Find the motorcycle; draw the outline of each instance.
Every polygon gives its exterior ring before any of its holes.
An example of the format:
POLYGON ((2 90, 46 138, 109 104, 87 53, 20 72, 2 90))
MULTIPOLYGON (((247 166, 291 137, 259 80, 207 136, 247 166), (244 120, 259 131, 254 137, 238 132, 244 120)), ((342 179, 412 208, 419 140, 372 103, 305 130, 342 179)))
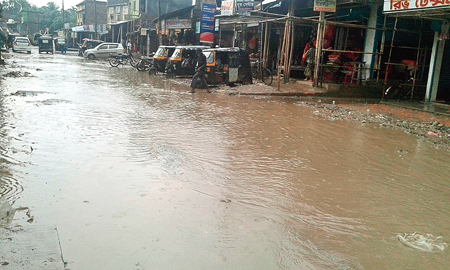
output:
POLYGON ((140 60, 139 61, 136 66, 137 70, 140 71, 148 71, 153 65, 153 55, 149 55, 151 56, 141 56, 140 60))
POLYGON ((133 58, 133 57, 131 53, 129 54, 117 54, 119 55, 110 54, 108 61, 112 67, 116 67, 120 65, 124 65, 128 64, 128 61, 130 61, 131 66, 136 67, 138 63, 138 61, 137 60, 133 58))

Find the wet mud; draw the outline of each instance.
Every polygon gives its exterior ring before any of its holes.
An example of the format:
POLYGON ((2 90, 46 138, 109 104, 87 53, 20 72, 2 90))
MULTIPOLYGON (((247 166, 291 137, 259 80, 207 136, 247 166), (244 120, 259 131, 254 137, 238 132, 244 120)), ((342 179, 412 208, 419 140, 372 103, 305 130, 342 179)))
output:
POLYGON ((444 118, 429 116, 414 119, 405 114, 381 109, 375 105, 336 104, 288 98, 230 96, 225 89, 216 88, 213 95, 202 90, 189 95, 189 80, 149 76, 130 67, 111 68, 106 61, 88 61, 73 55, 39 55, 15 54, 15 64, 0 71, 1 75, 11 71, 31 72, 31 77, 8 77, 0 81, 0 198, 15 211, 0 231, 1 250, 19 249, 21 253, 1 252, 0 263, 7 267, 21 263, 31 269, 142 269, 443 269, 450 259, 448 245, 450 234, 448 197, 450 190, 447 142, 448 125, 444 118), (33 247, 43 252, 29 252, 33 247))

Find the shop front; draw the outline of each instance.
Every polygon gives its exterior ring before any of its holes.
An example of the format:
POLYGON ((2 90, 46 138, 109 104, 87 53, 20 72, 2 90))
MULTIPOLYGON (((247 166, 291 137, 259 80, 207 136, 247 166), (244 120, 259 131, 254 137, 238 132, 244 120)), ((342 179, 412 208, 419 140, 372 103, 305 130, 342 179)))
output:
MULTIPOLYGON (((396 37, 391 43, 389 54, 391 58, 389 63, 394 63, 401 69, 407 70, 412 84, 411 89, 411 100, 416 91, 422 87, 425 91, 419 93, 421 99, 427 102, 450 103, 450 70, 445 68, 447 64, 450 64, 450 45, 445 41, 449 38, 450 3, 443 1, 424 1, 393 0, 384 2, 383 11, 387 18, 394 22, 394 28, 399 29, 398 25, 407 25, 410 29, 412 21, 415 29, 419 31, 415 49, 409 49, 416 52, 416 58, 409 57, 413 62, 400 62, 400 64, 394 62, 395 57, 400 57, 405 58, 408 52, 408 49, 402 50, 400 40, 405 41, 402 37, 396 37)), ((398 31, 394 30, 392 35, 396 35, 398 31)))

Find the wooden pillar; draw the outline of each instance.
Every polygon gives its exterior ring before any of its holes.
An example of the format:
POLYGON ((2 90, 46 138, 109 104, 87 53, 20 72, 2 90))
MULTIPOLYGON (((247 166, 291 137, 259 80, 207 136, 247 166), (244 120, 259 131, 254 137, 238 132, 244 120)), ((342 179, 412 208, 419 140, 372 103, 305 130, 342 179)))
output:
POLYGON ((318 86, 318 80, 320 64, 320 60, 322 52, 323 42, 323 38, 322 33, 323 35, 323 30, 322 30, 325 17, 325 12, 320 12, 319 21, 317 32, 316 45, 315 57, 314 70, 314 86, 318 86))
POLYGON ((294 22, 291 22, 291 31, 290 44, 289 59, 288 63, 287 68, 286 82, 288 82, 290 77, 291 67, 292 66, 294 50, 295 26, 294 22))
POLYGON ((283 69, 285 62, 284 64, 285 55, 286 39, 288 28, 289 21, 287 20, 286 20, 283 37, 281 53, 280 54, 278 69, 278 73, 277 80, 278 78, 277 85, 277 90, 280 91, 281 81, 281 73, 283 69))
POLYGON ((266 22, 265 25, 264 49, 263 62, 263 67, 267 67, 267 61, 269 50, 270 32, 270 24, 266 22))

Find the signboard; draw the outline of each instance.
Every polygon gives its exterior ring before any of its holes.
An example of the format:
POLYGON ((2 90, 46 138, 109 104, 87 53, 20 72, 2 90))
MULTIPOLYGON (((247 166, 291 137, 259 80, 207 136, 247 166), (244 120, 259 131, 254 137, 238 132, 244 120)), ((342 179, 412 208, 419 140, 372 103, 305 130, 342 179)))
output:
POLYGON ((65 23, 64 26, 65 31, 66 30, 70 29, 70 23, 65 23))
POLYGON ((196 34, 200 34, 200 21, 197 21, 196 23, 195 32, 196 34))
POLYGON ((75 26, 77 27, 72 27, 72 31, 75 32, 83 32, 84 30, 83 26, 75 26))
POLYGON ((226 1, 222 1, 221 11, 221 15, 223 15, 230 16, 234 14, 234 0, 224 0, 226 1))
POLYGON ((191 19, 178 19, 174 18, 176 19, 169 19, 165 20, 165 23, 166 29, 190 29, 192 26, 191 19))
POLYGON ((253 11, 254 9, 254 1, 252 0, 237 0, 236 3, 236 9, 237 13, 246 15, 250 15, 250 11, 253 11))
POLYGON ((215 31, 218 32, 220 27, 220 23, 219 19, 216 19, 215 22, 215 31))
POLYGON ((201 17, 200 28, 200 42, 209 43, 214 43, 215 17, 216 5, 210 4, 203 4, 202 7, 201 17))
POLYGON ((325 12, 336 12, 336 0, 314 0, 314 11, 325 12))
POLYGON ((147 28, 141 28, 140 36, 141 35, 142 36, 146 36, 147 32, 147 28))
POLYGON ((416 11, 422 9, 450 8, 450 1, 448 0, 393 0, 385 0, 384 3, 383 11, 386 12, 409 11, 416 11))

